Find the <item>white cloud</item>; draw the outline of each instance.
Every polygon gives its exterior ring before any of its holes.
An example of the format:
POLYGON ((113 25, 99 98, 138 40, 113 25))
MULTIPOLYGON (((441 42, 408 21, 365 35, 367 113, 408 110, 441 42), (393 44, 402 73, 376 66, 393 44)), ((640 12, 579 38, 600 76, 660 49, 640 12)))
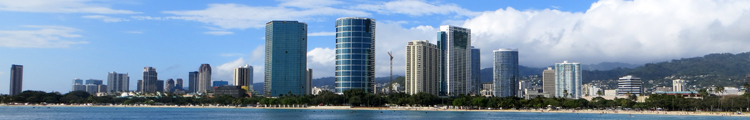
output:
POLYGON ((76 44, 87 44, 87 41, 73 41, 62 39, 63 38, 72 38, 83 37, 77 34, 72 33, 78 31, 77 29, 63 26, 36 26, 28 25, 22 27, 30 28, 34 28, 37 30, 0 30, 0 47, 23 48, 66 48, 76 44))
POLYGON ((53 13, 85 13, 108 14, 138 14, 141 12, 136 12, 128 10, 117 10, 111 8, 107 5, 95 2, 91 0, 2 0, 0 3, 0 11, 7 11, 30 12, 53 13))
POLYGON ((125 31, 125 33, 137 34, 141 34, 144 32, 140 31, 125 31))
POLYGON ((226 35, 233 34, 233 32, 227 31, 211 31, 207 32, 204 32, 204 34, 219 35, 226 35))
POLYGON ((215 25, 224 29, 235 29, 258 28, 266 27, 264 24, 272 20, 297 20, 301 21, 314 20, 319 16, 369 16, 370 14, 365 12, 353 10, 341 9, 325 6, 326 5, 331 5, 338 2, 335 1, 323 4, 314 1, 298 0, 293 1, 287 1, 275 7, 262 7, 228 3, 229 4, 209 4, 207 9, 201 10, 166 11, 162 13, 177 15, 160 18, 161 17, 154 17, 140 16, 139 19, 175 19, 191 21, 196 21, 215 25), (295 2, 306 3, 311 3, 310 7, 299 7, 301 6, 306 6, 295 2), (316 6, 312 7, 312 5, 323 5, 321 6, 316 6))
POLYGON ((131 18, 138 20, 166 20, 166 19, 162 17, 158 17, 144 16, 131 16, 131 18))
MULTIPOLYGON (((215 72, 211 79, 231 81, 233 73, 234 68, 247 64, 252 66, 254 70, 253 71, 253 75, 254 82, 262 82, 264 78, 263 72, 264 68, 263 63, 264 65, 264 49, 263 44, 255 48, 251 53, 250 59, 244 59, 244 57, 241 57, 235 60, 219 65, 214 68, 215 72)), ((229 55, 235 55, 244 56, 248 54, 238 55, 242 53, 230 53, 229 55)))
POLYGON ((655 62, 686 57, 700 56, 711 53, 740 52, 750 51, 750 33, 750 8, 750 1, 709 1, 705 0, 687 1, 639 1, 603 0, 593 4, 585 13, 574 13, 548 9, 542 10, 526 10, 522 11, 511 8, 485 12, 483 14, 465 21, 463 26, 472 29, 472 44, 482 49, 482 62, 484 67, 491 67, 491 50, 500 48, 519 48, 521 64, 538 67, 547 66, 565 60, 586 63, 613 62, 642 63, 655 62))
POLYGON ((308 68, 313 69, 313 78, 328 77, 334 76, 335 68, 335 49, 329 48, 315 48, 312 50, 307 52, 307 62, 308 68))
POLYGON ((315 32, 313 33, 309 33, 306 35, 311 36, 333 36, 337 33, 335 32, 315 32))
POLYGON ((89 15, 87 16, 82 16, 82 18, 93 19, 100 19, 105 22, 117 22, 126 21, 130 21, 129 19, 117 18, 107 16, 99 15, 89 15))
POLYGON ((415 0, 399 0, 395 1, 386 2, 381 4, 360 4, 351 8, 358 9, 362 9, 377 12, 381 14, 391 14, 395 13, 400 14, 405 14, 413 16, 418 16, 438 14, 445 15, 452 14, 456 14, 460 16, 475 16, 480 14, 480 12, 473 12, 469 10, 460 7, 460 6, 453 4, 443 4, 439 5, 427 3, 423 1, 415 0))

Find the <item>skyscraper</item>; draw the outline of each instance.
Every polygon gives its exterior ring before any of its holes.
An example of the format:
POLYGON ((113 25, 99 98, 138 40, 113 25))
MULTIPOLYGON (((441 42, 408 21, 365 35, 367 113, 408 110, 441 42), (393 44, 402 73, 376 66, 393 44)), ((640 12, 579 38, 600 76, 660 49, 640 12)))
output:
POLYGON ((441 51, 441 81, 440 85, 441 89, 440 95, 456 96, 462 94, 469 94, 471 90, 471 86, 476 86, 471 81, 472 76, 471 71, 471 34, 470 29, 446 25, 442 25, 438 34, 438 46, 441 51))
POLYGON ((143 80, 137 80, 137 91, 142 92, 143 92, 143 80))
POLYGON ((685 88, 687 85, 686 80, 679 79, 675 79, 674 81, 673 79, 673 91, 677 92, 686 91, 688 90, 685 88))
POLYGON ((581 67, 580 63, 569 63, 567 60, 562 63, 555 63, 555 80, 556 86, 555 97, 564 97, 577 99, 581 97, 581 86, 582 82, 581 67))
POLYGON ((542 79, 543 85, 543 92, 551 96, 552 96, 556 95, 555 90, 556 92, 556 86, 555 71, 552 67, 548 67, 547 69, 543 71, 542 79))
POLYGON ((165 83, 164 85, 165 81, 163 80, 157 80, 156 85, 156 91, 161 92, 165 92, 165 83))
POLYGON ((264 94, 266 96, 277 96, 290 93, 297 95, 301 95, 305 93, 305 84, 307 65, 307 24, 296 21, 271 21, 266 24, 265 49, 265 59, 264 94))
POLYGON ((127 73, 122 74, 120 73, 114 72, 110 72, 109 74, 108 72, 107 84, 108 82, 107 91, 110 92, 128 92, 129 90, 129 77, 127 73))
POLYGON ((516 96, 518 91, 518 78, 519 72, 518 49, 500 49, 498 50, 494 50, 493 79, 494 88, 493 95, 497 97, 503 97, 516 96))
POLYGON ((172 79, 168 79, 167 82, 165 92, 174 92, 175 90, 175 81, 172 79))
POLYGON ((199 72, 197 71, 193 71, 195 72, 189 72, 189 81, 188 85, 189 89, 188 92, 192 93, 196 93, 197 91, 198 81, 197 83, 199 76, 199 72))
POLYGON ((628 93, 631 95, 641 95, 643 94, 642 85, 643 84, 640 78, 631 75, 627 75, 619 78, 618 83, 617 95, 627 95, 628 93))
POLYGON ((408 42, 406 48, 406 62, 405 89, 407 94, 413 95, 422 92, 431 94, 438 95, 439 91, 438 83, 440 80, 440 63, 439 65, 440 57, 440 51, 437 46, 437 45, 429 43, 429 41, 425 40, 413 40, 415 41, 408 42))
POLYGON ((305 89, 305 94, 308 95, 312 95, 312 85, 313 73, 313 69, 307 69, 306 81, 305 84, 306 82, 305 89))
POLYGON ((13 64, 11 68, 10 83, 10 94, 8 95, 17 95, 21 93, 22 92, 23 74, 23 67, 24 66, 20 65, 13 64))
POLYGON ((175 85, 175 90, 183 90, 184 92, 183 85, 183 79, 179 78, 177 78, 175 85))
POLYGON ((73 87, 72 91, 86 91, 86 89, 85 84, 84 84, 82 79, 79 79, 77 78, 72 81, 74 81, 73 83, 73 87))
POLYGON ((467 84, 471 84, 470 89, 470 93, 475 94, 479 94, 482 88, 481 87, 482 84, 480 83, 481 77, 481 69, 480 49, 473 46, 471 48, 471 83, 467 83, 467 84))
POLYGON ((343 94, 343 91, 351 89, 361 89, 368 93, 374 93, 375 66, 376 24, 375 20, 371 18, 351 17, 346 17, 342 18, 338 18, 335 23, 336 29, 336 72, 335 91, 339 94, 343 94))
POLYGON ((157 73, 155 68, 151 67, 144 67, 143 74, 143 79, 141 87, 142 87, 141 92, 146 93, 155 93, 157 90, 157 73))
POLYGON ((103 84, 103 80, 93 79, 87 79, 89 80, 85 80, 85 84, 94 84, 99 85, 103 84))
POLYGON ((247 65, 241 66, 239 67, 234 69, 233 85, 236 86, 245 86, 249 89, 246 92, 252 91, 253 81, 253 67, 246 64, 247 65))
POLYGON ((210 91, 214 89, 211 86, 211 78, 212 72, 211 68, 209 64, 202 64, 199 69, 198 82, 196 85, 197 85, 197 93, 205 93, 210 91))

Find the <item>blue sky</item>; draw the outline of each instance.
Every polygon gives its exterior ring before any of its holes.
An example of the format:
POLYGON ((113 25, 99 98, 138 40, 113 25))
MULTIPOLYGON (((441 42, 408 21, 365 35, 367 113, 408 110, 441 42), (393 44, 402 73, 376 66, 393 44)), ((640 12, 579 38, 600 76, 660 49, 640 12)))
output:
MULTIPOLYGON (((515 0, 506 1, 488 0, 466 1, 377 1, 361 0, 343 1, 331 0, 227 1, 125 0, 61 0, 57 1, 39 0, 0 0, 0 32, 0 65, 5 65, 9 69, 0 69, 0 78, 9 78, 11 63, 24 65, 24 90, 70 91, 73 78, 90 79, 106 79, 107 72, 130 73, 131 90, 135 90, 135 82, 142 78, 142 69, 146 66, 156 67, 160 79, 181 78, 187 80, 188 71, 197 71, 201 63, 211 64, 214 72, 213 79, 231 81, 232 68, 246 64, 254 66, 255 82, 262 82, 264 31, 264 23, 273 20, 297 20, 308 24, 308 66, 315 71, 314 78, 333 76, 333 48, 335 44, 333 23, 336 18, 357 16, 377 19, 377 76, 388 75, 387 51, 395 51, 394 74, 403 76, 404 50, 407 41, 425 39, 435 43, 435 33, 440 25, 454 25, 472 29, 472 44, 482 49, 482 67, 487 68, 492 66, 491 51, 501 48, 518 48, 522 66, 542 67, 566 60, 588 64, 603 62, 622 62, 636 64, 655 62, 684 57, 692 57, 710 53, 736 53, 750 51, 747 32, 750 32, 750 4, 746 1, 713 1, 707 0, 679 1, 564 0, 543 0, 537 1, 515 0)), ((8 82, 0 82, 0 94, 8 93, 8 82)))

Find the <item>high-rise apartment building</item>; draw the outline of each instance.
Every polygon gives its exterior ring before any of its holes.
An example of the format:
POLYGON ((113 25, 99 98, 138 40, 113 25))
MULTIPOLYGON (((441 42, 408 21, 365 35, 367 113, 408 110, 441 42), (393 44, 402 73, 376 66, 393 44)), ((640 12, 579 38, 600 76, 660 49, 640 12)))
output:
POLYGON ((243 86, 248 88, 248 92, 252 91, 253 85, 253 67, 246 64, 247 65, 241 66, 239 67, 234 69, 233 80, 233 85, 236 86, 243 86))
POLYGON ((99 85, 103 84, 103 80, 93 79, 87 79, 89 80, 85 80, 85 84, 94 84, 99 85))
POLYGON ((529 81, 523 80, 519 80, 518 83, 518 87, 516 96, 520 98, 523 98, 526 93, 527 95, 527 89, 531 89, 531 82, 529 81))
POLYGON ((343 18, 338 18, 335 23, 336 29, 336 56, 335 91, 339 94, 343 94, 343 91, 351 89, 361 89, 368 93, 375 93, 375 70, 376 22, 373 18, 350 17, 345 17, 343 18))
POLYGON ((156 91, 159 92, 165 92, 165 81, 163 80, 157 80, 156 85, 156 91))
POLYGON ((547 69, 543 71, 542 78, 543 86, 542 91, 550 96, 552 96, 556 95, 555 90, 556 92, 556 86, 555 71, 552 67, 548 67, 547 69))
POLYGON ((412 95, 422 92, 437 95, 439 94, 440 69, 440 49, 438 49, 437 45, 429 43, 429 41, 425 40, 413 40, 415 41, 408 42, 406 48, 406 68, 405 85, 406 93, 412 95))
POLYGON ((157 73, 155 68, 151 67, 144 67, 143 73, 143 77, 142 81, 141 86, 142 87, 141 92, 146 93, 153 93, 157 92, 157 73))
POLYGON ((174 92, 175 90, 175 81, 172 79, 168 79, 166 85, 165 93, 166 92, 174 92))
POLYGON ((195 72, 189 72, 189 78, 188 85, 189 83, 188 88, 189 86, 188 92, 192 93, 196 93, 197 92, 197 88, 198 84, 199 72, 197 71, 193 71, 195 72))
POLYGON ((129 77, 127 73, 121 74, 123 73, 111 72, 109 74, 108 72, 107 84, 108 82, 107 90, 108 88, 107 92, 128 92, 129 90, 129 77))
POLYGON ((22 92, 23 74, 23 67, 24 66, 20 65, 13 64, 11 68, 10 82, 9 86, 10 84, 10 94, 8 95, 17 95, 21 93, 22 92))
POLYGON ((472 76, 471 71, 471 33, 470 29, 446 25, 440 26, 437 38, 438 38, 438 44, 437 44, 441 51, 441 70, 440 95, 456 96, 462 94, 470 94, 472 86, 476 86, 471 81, 472 76))
POLYGON ((197 86, 196 92, 199 93, 204 93, 212 91, 213 89, 211 85, 211 77, 212 73, 211 66, 208 64, 202 64, 199 69, 198 81, 197 86))
POLYGON ((617 95, 620 96, 629 94, 632 95, 639 95, 639 96, 643 94, 642 84, 643 86, 643 84, 640 78, 631 75, 627 75, 619 78, 618 83, 617 95))
POLYGON ((472 46, 471 49, 471 79, 471 83, 468 83, 472 85, 473 86, 469 86, 471 91, 470 92, 470 93, 475 94, 480 94, 478 93, 482 90, 480 81, 481 79, 481 68, 480 49, 478 48, 474 48, 474 46, 472 46))
POLYGON ((562 62, 564 63, 555 63, 555 76, 556 89, 555 93, 556 93, 555 97, 564 97, 577 99, 581 97, 581 91, 582 79, 581 75, 582 71, 580 63, 574 62, 576 63, 571 63, 567 61, 562 62))
POLYGON ((673 91, 677 92, 686 91, 687 91, 686 87, 687 85, 687 81, 685 80, 680 79, 676 79, 674 80, 673 81, 673 91))
POLYGON ((179 78, 177 78, 175 85, 175 90, 180 90, 184 91, 183 84, 183 79, 179 78))
POLYGON ((516 96, 518 89, 519 70, 518 49, 500 49, 498 50, 494 50, 493 79, 494 87, 493 95, 497 97, 503 97, 516 96))
POLYGON ((137 80, 137 90, 135 91, 143 92, 143 80, 137 80))
POLYGON ((313 69, 307 69, 306 81, 305 84, 306 82, 305 93, 307 95, 312 95, 312 85, 313 73, 313 69))
POLYGON ((301 95, 305 94, 305 82, 307 70, 307 25, 308 24, 296 21, 271 21, 266 24, 265 45, 265 65, 264 88, 265 96, 271 96, 276 97, 283 94, 288 94, 301 95))
POLYGON ((84 83, 82 79, 79 79, 77 78, 72 81, 74 81, 73 83, 73 87, 72 91, 86 91, 86 88, 84 83))

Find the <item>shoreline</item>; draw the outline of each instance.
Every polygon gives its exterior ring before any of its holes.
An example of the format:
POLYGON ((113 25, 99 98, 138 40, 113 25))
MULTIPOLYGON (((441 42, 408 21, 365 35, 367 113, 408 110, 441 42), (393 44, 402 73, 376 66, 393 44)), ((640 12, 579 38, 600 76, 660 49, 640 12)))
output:
POLYGON ((299 107, 244 107, 222 106, 140 106, 118 105, 107 106, 95 105, 0 105, 0 106, 13 107, 112 107, 125 108, 129 107, 142 108, 214 108, 237 109, 290 109, 313 110, 371 110, 375 111, 379 110, 386 111, 424 111, 426 112, 431 111, 468 112, 514 112, 537 113, 568 113, 605 114, 618 114, 639 115, 665 115, 688 116, 725 116, 746 117, 750 117, 750 114, 737 114, 734 112, 705 112, 683 111, 627 111, 605 110, 554 110, 550 111, 546 110, 477 110, 455 109, 439 109, 433 108, 425 109, 424 107, 420 108, 399 108, 377 107, 359 107, 339 106, 321 106, 299 107))

